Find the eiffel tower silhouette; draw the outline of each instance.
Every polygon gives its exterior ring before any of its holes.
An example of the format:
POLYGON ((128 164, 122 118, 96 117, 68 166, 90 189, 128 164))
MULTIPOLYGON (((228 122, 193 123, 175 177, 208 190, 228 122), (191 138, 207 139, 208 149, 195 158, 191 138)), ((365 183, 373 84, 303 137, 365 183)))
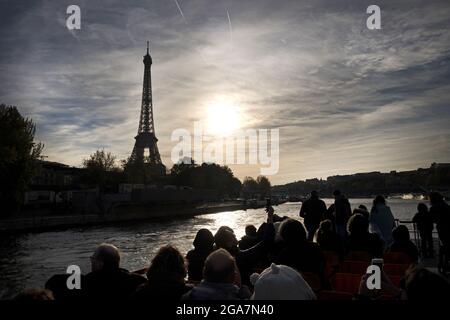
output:
POLYGON ((158 139, 156 138, 155 131, 153 113, 152 88, 151 85, 151 71, 152 59, 149 53, 149 43, 147 40, 147 52, 143 59, 144 67, 144 73, 142 99, 140 117, 137 136, 135 138, 135 144, 130 159, 130 163, 135 164, 145 164, 151 167, 152 174, 164 175, 166 171, 164 164, 162 163, 157 144, 158 139), (148 155, 145 155, 146 150, 148 150, 148 155))

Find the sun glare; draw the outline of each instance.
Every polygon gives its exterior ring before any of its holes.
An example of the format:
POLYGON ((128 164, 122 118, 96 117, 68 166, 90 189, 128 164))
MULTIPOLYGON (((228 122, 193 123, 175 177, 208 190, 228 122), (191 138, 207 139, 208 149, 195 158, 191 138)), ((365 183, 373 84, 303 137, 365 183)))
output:
POLYGON ((221 100, 216 100, 207 105, 207 129, 209 133, 214 135, 225 136, 229 135, 239 128, 241 124, 240 121, 240 117, 238 107, 232 102, 225 99, 219 99, 221 100))

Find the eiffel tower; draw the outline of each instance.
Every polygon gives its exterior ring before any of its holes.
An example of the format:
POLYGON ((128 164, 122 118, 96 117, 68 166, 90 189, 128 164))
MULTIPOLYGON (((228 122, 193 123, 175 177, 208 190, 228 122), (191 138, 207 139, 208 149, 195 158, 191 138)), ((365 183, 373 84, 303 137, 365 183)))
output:
POLYGON ((129 161, 133 164, 144 164, 149 166, 153 174, 158 175, 164 175, 166 170, 164 165, 161 160, 160 154, 157 145, 158 138, 156 139, 153 115, 153 106, 151 80, 151 71, 152 59, 149 53, 149 43, 147 40, 147 53, 143 58, 144 68, 143 90, 142 97, 141 110, 137 136, 135 138, 135 144, 129 161), (148 154, 146 155, 146 149, 148 150, 148 154))

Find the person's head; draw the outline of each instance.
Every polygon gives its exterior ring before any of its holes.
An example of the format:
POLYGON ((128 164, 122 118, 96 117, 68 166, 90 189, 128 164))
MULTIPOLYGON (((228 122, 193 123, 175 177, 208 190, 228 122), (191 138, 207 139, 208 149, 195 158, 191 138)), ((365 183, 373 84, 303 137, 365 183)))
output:
POLYGON ((16 296, 15 296, 13 300, 26 302, 27 301, 41 301, 54 300, 54 298, 53 294, 50 290, 39 288, 29 288, 24 290, 16 296))
POLYGON ((384 205, 386 204, 386 200, 385 200, 384 196, 380 195, 377 195, 373 201, 373 205, 374 207, 378 205, 384 205))
POLYGON ((400 225, 393 229, 392 234, 394 241, 402 243, 408 242, 410 240, 410 236, 408 228, 404 225, 400 225))
POLYGON ((361 214, 353 214, 348 221, 347 226, 347 230, 349 234, 354 236, 361 235, 367 233, 368 233, 369 225, 368 219, 361 214))
POLYGON ((357 207, 361 210, 368 211, 368 208, 364 205, 362 204, 357 207))
POLYGON ((432 192, 429 194, 429 198, 431 205, 439 204, 438 203, 443 201, 444 198, 443 197, 440 193, 436 192, 432 192))
POLYGON ((255 226, 253 225, 247 225, 245 228, 245 234, 250 237, 256 237, 257 235, 257 230, 255 226))
POLYGON ((256 236, 258 240, 262 240, 264 237, 265 232, 267 224, 265 221, 264 223, 263 223, 258 227, 257 231, 256 236))
POLYGON ((310 287, 300 274, 299 272, 289 266, 272 264, 269 268, 266 269, 260 274, 255 273, 251 275, 250 280, 254 286, 254 292, 251 299, 258 300, 312 300, 317 298, 310 287))
POLYGON ((342 194, 340 190, 334 190, 333 195, 335 198, 339 198, 342 194))
POLYGON ((325 233, 329 232, 333 232, 334 230, 332 221, 328 219, 321 221, 319 227, 319 232, 325 233))
POLYGON ((305 228, 301 222, 297 220, 292 219, 288 219, 284 221, 283 221, 281 225, 279 230, 281 238, 288 244, 294 244, 306 241, 307 237, 306 236, 306 232, 305 228))
POLYGON ((157 277, 162 274, 170 274, 179 278, 182 279, 186 276, 186 271, 185 262, 183 257, 179 251, 174 247, 170 245, 167 245, 160 248, 155 256, 152 260, 146 274, 148 279, 153 277, 157 277))
POLYGON ((218 249, 210 254, 206 259, 204 264, 203 275, 204 280, 208 282, 219 283, 234 283, 237 270, 235 260, 228 251, 222 249, 218 249))
POLYGON ((91 257, 91 271, 110 270, 115 270, 119 268, 120 262, 120 253, 117 247, 111 244, 101 243, 97 248, 94 253, 91 257))
POLYGON ((354 209, 352 213, 353 215, 357 214, 361 214, 362 215, 368 219, 369 217, 369 213, 367 209, 368 208, 363 205, 358 206, 360 207, 354 209))
POLYGON ((223 248, 229 250, 229 249, 233 249, 238 245, 238 241, 235 235, 233 230, 229 227, 225 226, 221 226, 218 230, 214 236, 214 240, 217 247, 218 248, 223 248))
POLYGON ((448 280, 439 275, 424 268, 418 268, 413 270, 408 274, 406 276, 406 281, 405 286, 408 300, 421 302, 425 300, 432 301, 450 301, 450 284, 448 280))
POLYGON ((310 195, 312 199, 317 199, 319 198, 319 194, 316 190, 312 190, 310 195))
POLYGON ((214 237, 210 230, 206 229, 200 229, 197 233, 195 239, 194 238, 193 244, 196 249, 210 249, 213 247, 214 243, 214 237))
POLYGON ((315 234, 315 241, 319 243, 319 245, 322 239, 323 241, 323 237, 325 237, 331 233, 334 233, 334 227, 332 221, 328 219, 326 219, 321 222, 315 234))
POLYGON ((426 204, 421 202, 421 204, 420 202, 417 206, 417 211, 421 213, 426 213, 428 212, 428 208, 426 204))

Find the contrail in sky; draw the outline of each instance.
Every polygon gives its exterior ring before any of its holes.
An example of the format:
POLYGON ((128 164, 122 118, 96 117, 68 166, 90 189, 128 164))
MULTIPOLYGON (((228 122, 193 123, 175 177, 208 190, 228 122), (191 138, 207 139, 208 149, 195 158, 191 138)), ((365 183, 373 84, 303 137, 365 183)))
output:
POLYGON ((178 9, 185 23, 187 24, 187 22, 180 6, 177 0, 174 0, 174 2, 175 2, 178 9))
MULTIPOLYGON (((186 20, 180 5, 179 4, 177 0, 174 0, 175 3, 178 9, 181 16, 182 16, 183 20, 186 23, 184 24, 188 24, 186 20)), ((207 63, 205 58, 202 52, 198 49, 197 48, 197 52, 201 55, 200 56, 204 63, 207 63)))
POLYGON ((228 9, 227 8, 227 13, 229 25, 230 37, 231 44, 233 44, 233 37, 232 28, 231 21, 228 9))

